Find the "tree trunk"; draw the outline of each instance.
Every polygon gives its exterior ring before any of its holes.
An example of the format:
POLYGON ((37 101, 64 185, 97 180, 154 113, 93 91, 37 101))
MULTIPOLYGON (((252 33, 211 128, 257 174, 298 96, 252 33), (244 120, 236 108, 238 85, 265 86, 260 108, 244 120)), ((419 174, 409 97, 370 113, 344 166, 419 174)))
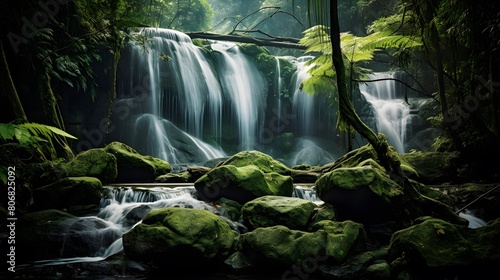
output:
POLYGON ((338 96, 339 94, 339 121, 344 121, 351 126, 374 147, 377 152, 381 164, 389 171, 393 171, 400 173, 399 163, 392 162, 391 157, 388 153, 389 151, 388 144, 384 136, 380 134, 378 135, 361 120, 356 112, 350 99, 350 95, 347 86, 346 71, 344 63, 343 56, 341 49, 340 32, 338 20, 337 0, 330 0, 331 10, 330 16, 331 26, 330 34, 332 49, 332 56, 333 66, 336 73, 338 96))
POLYGON ((0 90, 4 91, 9 99, 14 112, 15 118, 27 124, 28 120, 24 110, 11 76, 8 64, 6 58, 4 50, 2 41, 0 41, 1 60, 0 65, 1 72, 0 81, 0 90))

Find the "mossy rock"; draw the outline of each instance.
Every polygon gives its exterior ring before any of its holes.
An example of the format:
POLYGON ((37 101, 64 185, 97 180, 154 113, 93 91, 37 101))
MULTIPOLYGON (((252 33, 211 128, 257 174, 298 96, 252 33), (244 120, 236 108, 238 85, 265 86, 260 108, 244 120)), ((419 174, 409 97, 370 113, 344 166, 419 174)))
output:
POLYGON ((243 151, 236 154, 231 157, 222 163, 221 165, 232 165, 236 167, 244 167, 249 165, 253 165, 260 169, 263 173, 269 173, 274 172, 283 175, 290 175, 291 171, 289 167, 282 163, 274 159, 270 156, 264 153, 257 151, 254 150, 250 151, 243 151))
POLYGON ((123 235, 123 241, 125 254, 134 259, 154 263, 158 265, 189 266, 194 264, 204 266, 223 261, 231 252, 233 245, 238 236, 222 219, 213 213, 206 210, 182 208, 164 208, 150 211, 141 223, 123 235))
POLYGON ((104 149, 105 151, 114 155, 117 160, 117 167, 118 173, 115 182, 153 182, 159 176, 171 172, 171 167, 169 163, 163 160, 147 155, 142 155, 131 147, 123 143, 115 141, 107 145, 104 149))
POLYGON ((313 260, 318 263, 322 262, 327 263, 340 263, 350 256, 358 254, 366 249, 366 237, 362 225, 349 221, 344 222, 324 221, 316 225, 313 232, 309 232, 297 230, 293 230, 281 225, 258 228, 250 232, 241 235, 241 252, 246 255, 250 262, 259 265, 269 266, 282 265, 286 266, 295 265, 301 266, 305 262, 313 260))
POLYGON ((473 229, 463 226, 455 225, 436 218, 430 218, 421 223, 399 231, 394 234, 391 240, 388 253, 389 259, 394 265, 403 266, 398 269, 405 269, 419 274, 428 272, 427 276, 432 276, 436 273, 441 273, 455 275, 459 271, 470 271, 484 265, 491 268, 491 264, 498 264, 500 260, 500 219, 495 220, 480 228, 473 229))
POLYGON ((327 246, 325 254, 338 262, 342 262, 344 260, 350 255, 354 255, 362 252, 366 250, 367 237, 363 225, 352 221, 347 221, 341 222, 324 220, 313 225, 312 230, 317 231, 324 230, 327 234, 327 246))
POLYGON ((458 152, 412 152, 402 155, 404 159, 412 165, 418 173, 418 176, 409 175, 410 178, 425 184, 439 184, 456 181, 458 177, 457 170, 458 161, 460 156, 458 152))
POLYGON ((278 225, 283 225, 291 229, 303 230, 307 227, 310 218, 315 211, 316 205, 310 201, 298 198, 277 196, 263 196, 246 203, 241 210, 245 221, 254 228, 263 227, 268 227, 278 225))
POLYGON ((309 232, 293 230, 281 225, 270 227, 258 228, 250 232, 241 235, 241 241, 242 251, 246 256, 250 262, 257 266, 262 267, 268 266, 275 268, 279 265, 288 266, 298 264, 310 258, 314 259, 318 258, 323 261, 326 260, 325 252, 327 244, 326 235, 325 231, 309 232))
MULTIPOLYGON (((356 167, 366 165, 371 165, 379 167, 385 171, 385 170, 382 166, 378 160, 378 156, 375 150, 371 144, 367 144, 346 154, 333 163, 326 165, 322 167, 322 172, 326 173, 342 167, 346 168, 351 167, 356 167)), ((389 145, 389 151, 391 155, 393 161, 399 162, 402 170, 408 176, 414 177, 418 177, 418 172, 408 160, 401 154, 397 153, 393 147, 389 145)))
POLYGON ((242 204, 261 196, 270 195, 286 196, 291 197, 293 192, 293 181, 291 177, 287 176, 283 176, 275 172, 265 173, 255 165, 246 165, 242 167, 238 167, 231 165, 224 165, 213 169, 197 180, 194 184, 199 198, 206 201, 215 201, 223 197, 230 199, 242 204))
POLYGON ((403 189, 378 168, 371 165, 348 168, 338 168, 322 176, 316 183, 316 189, 318 197, 323 201, 331 204, 336 210, 339 220, 350 219, 358 222, 367 223, 377 223, 393 219, 396 209, 401 206, 403 198, 403 189))
POLYGON ((98 178, 104 184, 114 182, 117 176, 117 158, 112 154, 107 152, 102 148, 95 148, 79 153, 73 160, 61 166, 68 177, 78 177, 85 176, 98 178))
POLYGON ((98 207, 102 196, 102 184, 99 179, 91 177, 68 177, 54 183, 35 189, 33 194, 34 206, 35 210, 54 209, 65 209, 71 212, 77 212, 81 210, 88 209, 90 210, 98 207))

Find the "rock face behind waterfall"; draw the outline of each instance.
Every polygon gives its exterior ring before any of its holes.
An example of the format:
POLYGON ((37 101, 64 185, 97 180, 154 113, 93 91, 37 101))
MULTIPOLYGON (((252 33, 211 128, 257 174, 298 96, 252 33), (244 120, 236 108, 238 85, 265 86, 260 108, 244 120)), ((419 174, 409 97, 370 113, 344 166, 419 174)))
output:
POLYGON ((131 257, 149 261, 158 265, 163 265, 167 264, 174 267, 178 265, 185 267, 190 266, 210 266, 215 261, 223 261, 230 251, 237 236, 225 222, 214 214, 206 210, 177 208, 167 208, 151 211, 141 223, 123 235, 123 241, 125 254, 131 257))

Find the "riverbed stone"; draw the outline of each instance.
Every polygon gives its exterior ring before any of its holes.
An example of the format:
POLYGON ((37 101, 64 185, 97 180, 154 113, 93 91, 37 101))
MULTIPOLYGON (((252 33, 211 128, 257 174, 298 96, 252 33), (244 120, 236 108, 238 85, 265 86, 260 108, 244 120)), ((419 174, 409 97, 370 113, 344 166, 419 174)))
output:
POLYGON ((113 154, 106 152, 106 150, 102 148, 95 148, 80 153, 68 163, 62 165, 62 167, 68 177, 78 177, 83 176, 96 177, 104 184, 114 182, 117 176, 117 159, 113 154))
POLYGON ((263 173, 272 173, 274 172, 283 175, 291 175, 291 169, 287 166, 279 161, 275 160, 271 156, 256 150, 249 151, 242 151, 234 155, 219 165, 231 165, 237 167, 244 167, 249 165, 253 165, 260 169, 263 173))
POLYGON ((53 209, 64 209, 70 212, 76 213, 85 209, 93 209, 98 207, 101 199, 103 190, 101 181, 99 179, 92 177, 68 177, 54 183, 35 189, 33 195, 34 207, 36 210, 53 209))
POLYGON ((242 210, 243 216, 245 221, 254 228, 263 227, 268 227, 276 225, 283 225, 291 229, 305 229, 316 208, 316 205, 310 201, 303 199, 291 197, 273 196, 263 196, 248 202, 243 206, 242 210))
MULTIPOLYGON (((428 218, 421 223, 401 230, 394 233, 389 246, 388 256, 393 265, 400 270, 407 270, 422 276, 434 276, 444 273, 446 277, 462 276, 464 271, 478 271, 485 269, 494 271, 499 276, 497 266, 500 260, 500 219, 494 220, 482 227, 475 229, 449 223, 437 218, 428 218)), ((472 279, 466 277, 463 279, 472 279)))
POLYGON ((125 254, 134 259, 154 263, 158 265, 185 266, 207 266, 224 260, 229 254, 238 235, 230 228, 228 224, 215 214, 207 210, 183 208, 164 208, 150 211, 142 222, 123 235, 123 242, 125 254))
POLYGON ((153 157, 149 155, 143 155, 141 154, 131 147, 123 143, 115 141, 104 147, 105 151, 114 155, 117 160, 117 168, 118 172, 115 182, 153 182, 159 176, 168 173, 172 170, 171 165, 167 162, 161 159, 153 157))
POLYGON ((403 195, 403 191, 401 187, 387 176, 380 168, 368 165, 359 167, 347 168, 338 168, 324 175, 317 181, 316 186, 317 195, 321 200, 331 204, 335 207, 338 219, 343 220, 349 219, 359 222, 371 224, 387 221, 395 218, 395 214, 397 207, 401 206, 403 195))
POLYGON ((296 265, 300 267, 305 264, 316 263, 339 263, 345 260, 348 256, 355 255, 366 249, 366 237, 362 225, 351 221, 342 222, 330 221, 325 221, 316 226, 314 231, 310 232, 289 229, 285 226, 280 225, 269 227, 262 227, 241 235, 241 250, 249 262, 255 265, 264 266, 282 265, 287 266, 296 265))
POLYGON ((274 172, 264 173, 261 168, 254 165, 246 165, 241 167, 237 167, 232 165, 223 165, 213 169, 204 175, 194 183, 199 198, 206 201, 215 201, 223 197, 236 201, 241 204, 243 204, 258 197, 269 195, 286 196, 291 197, 293 192, 293 179, 289 176, 284 176, 274 172))

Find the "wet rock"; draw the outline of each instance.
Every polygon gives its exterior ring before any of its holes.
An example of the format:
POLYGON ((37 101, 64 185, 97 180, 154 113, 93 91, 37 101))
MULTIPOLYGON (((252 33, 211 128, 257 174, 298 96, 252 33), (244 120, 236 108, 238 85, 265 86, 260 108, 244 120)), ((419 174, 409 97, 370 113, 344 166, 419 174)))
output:
POLYGON ((263 227, 268 227, 276 225, 283 225, 291 229, 296 229, 298 230, 306 228, 311 217, 315 211, 316 205, 310 201, 298 198, 275 196, 264 196, 246 203, 242 209, 243 216, 245 221, 254 228, 263 227))
POLYGON ((242 204, 259 197, 267 195, 291 196, 293 192, 293 182, 291 177, 281 175, 275 172, 265 173, 261 169, 254 165, 247 165, 242 167, 238 167, 231 165, 223 165, 213 169, 199 179, 194 184, 199 198, 206 201, 214 201, 224 197, 235 201, 242 204))
MULTIPOLYGON (((500 262, 500 219, 495 220, 482 227, 475 229, 471 229, 465 226, 455 225, 436 218, 428 218, 421 223, 399 231, 394 234, 391 240, 388 253, 389 259, 398 270, 404 270, 420 277, 449 277, 449 279, 456 277, 467 279, 476 275, 470 275, 470 272, 484 269, 488 272, 495 271, 495 275, 500 276, 496 267, 500 262)), ((495 277, 486 273, 490 277, 495 277)))
POLYGON ((102 195, 102 184, 99 179, 91 177, 67 177, 57 182, 39 188, 34 191, 33 196, 35 210, 54 209, 66 209, 71 212, 71 211, 78 212, 78 210, 88 208, 97 208, 100 202, 102 195))
POLYGON ((117 160, 117 167, 118 173, 115 182, 154 182, 155 178, 159 176, 171 172, 171 165, 166 161, 147 155, 143 155, 137 152, 136 150, 129 146, 120 142, 113 142, 104 147, 105 151, 114 155, 117 160))
POLYGON ((236 154, 220 164, 219 166, 230 165, 237 167, 244 167, 249 165, 253 165, 265 173, 270 173, 274 172, 283 175, 290 175, 290 168, 284 164, 274 159, 270 156, 261 152, 253 150, 254 151, 243 151, 236 154))
POLYGON ((378 168, 370 166, 365 166, 350 168, 339 168, 322 176, 317 182, 316 186, 317 194, 321 200, 331 204, 336 210, 338 219, 343 220, 351 220, 368 224, 377 223, 394 219, 395 217, 396 206, 400 205, 403 198, 403 191, 401 187, 393 181, 378 168))
POLYGON ((66 176, 71 177, 78 177, 85 176, 98 178, 104 184, 114 182, 117 176, 117 161, 115 156, 101 148, 97 148, 81 152, 72 160, 62 166, 62 168, 66 176))
POLYGON ((190 266, 194 263, 203 266, 208 266, 221 262, 229 256, 233 243, 238 236, 225 221, 213 213, 205 210, 180 208, 166 208, 153 210, 146 216, 142 222, 123 235, 124 252, 127 256, 137 260, 154 263, 158 265, 190 266))
POLYGON ((49 209, 30 213, 25 215, 20 219, 17 240, 16 244, 20 255, 27 260, 42 260, 59 258, 64 257, 83 257, 92 256, 102 248, 111 245, 119 236, 119 232, 113 231, 105 221, 96 217, 90 217, 80 218, 59 210, 49 209))

